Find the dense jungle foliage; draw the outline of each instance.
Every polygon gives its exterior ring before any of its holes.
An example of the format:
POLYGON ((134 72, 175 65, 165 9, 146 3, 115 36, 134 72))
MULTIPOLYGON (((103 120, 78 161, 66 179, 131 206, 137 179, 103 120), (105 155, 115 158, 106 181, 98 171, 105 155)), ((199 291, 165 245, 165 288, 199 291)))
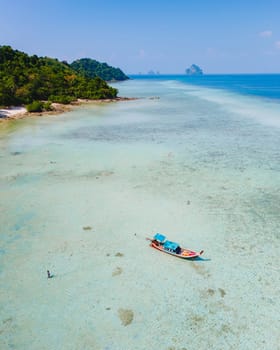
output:
POLYGON ((32 103, 34 101, 47 101, 63 103, 68 103, 78 98, 87 99, 98 99, 115 98, 118 92, 117 89, 111 87, 103 80, 99 77, 92 78, 82 75, 73 70, 67 62, 61 62, 56 59, 46 57, 30 56, 25 53, 13 49, 9 46, 0 46, 0 106, 23 105, 32 103))
POLYGON ((106 63, 101 63, 95 60, 88 58, 83 58, 72 62, 70 66, 76 71, 86 77, 92 78, 97 77, 97 76, 106 81, 120 81, 129 79, 119 68, 115 68, 110 66, 106 63))

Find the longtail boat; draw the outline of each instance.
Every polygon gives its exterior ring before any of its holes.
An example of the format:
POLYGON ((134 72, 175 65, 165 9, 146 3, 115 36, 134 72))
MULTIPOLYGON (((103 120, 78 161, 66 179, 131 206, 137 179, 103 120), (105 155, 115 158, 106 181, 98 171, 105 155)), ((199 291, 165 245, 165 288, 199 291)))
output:
POLYGON ((192 250, 180 247, 178 243, 167 240, 165 236, 159 233, 156 233, 153 238, 145 238, 150 241, 150 246, 158 250, 177 257, 184 259, 196 258, 203 254, 204 251, 202 249, 200 252, 192 251, 192 250))

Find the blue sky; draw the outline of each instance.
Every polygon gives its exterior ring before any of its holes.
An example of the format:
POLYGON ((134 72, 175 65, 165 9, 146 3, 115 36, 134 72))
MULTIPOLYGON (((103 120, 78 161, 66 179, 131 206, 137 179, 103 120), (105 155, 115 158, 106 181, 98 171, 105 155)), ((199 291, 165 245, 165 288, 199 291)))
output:
POLYGON ((119 67, 127 73, 146 73, 150 70, 159 71, 163 73, 182 73, 193 63, 199 64, 206 73, 280 73, 280 0, 167 0, 151 0, 131 1, 121 0, 78 0, 49 0, 45 1, 25 0, 0 0, 0 45, 10 45, 14 48, 32 54, 54 57, 70 62, 77 58, 88 57, 119 67))

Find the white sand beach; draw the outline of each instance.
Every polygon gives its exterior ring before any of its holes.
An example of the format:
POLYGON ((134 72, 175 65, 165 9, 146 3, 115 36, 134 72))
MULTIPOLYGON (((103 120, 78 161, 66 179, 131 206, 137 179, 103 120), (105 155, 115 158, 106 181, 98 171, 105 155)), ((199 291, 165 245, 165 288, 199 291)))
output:
POLYGON ((0 109, 0 121, 1 119, 2 118, 19 118, 23 116, 27 113, 27 109, 24 107, 10 107, 8 108, 4 108, 0 109))
POLYGON ((78 106, 89 105, 99 105, 116 102, 131 101, 139 99, 135 97, 117 97, 110 99, 98 99, 94 100, 86 99, 78 99, 74 101, 69 104, 53 103, 51 105, 52 109, 51 111, 35 112, 31 112, 33 113, 28 112, 26 108, 21 106, 17 107, 12 106, 8 108, 4 108, 0 109, 0 122, 19 119, 29 116, 36 117, 38 116, 57 115, 70 111, 74 109, 78 106))

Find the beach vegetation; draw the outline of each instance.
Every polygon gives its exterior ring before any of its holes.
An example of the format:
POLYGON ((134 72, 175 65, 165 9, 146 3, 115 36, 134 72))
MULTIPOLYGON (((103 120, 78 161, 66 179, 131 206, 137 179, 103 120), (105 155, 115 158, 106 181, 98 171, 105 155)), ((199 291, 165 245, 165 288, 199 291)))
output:
POLYGON ((93 77, 86 76, 76 71, 68 64, 53 58, 46 57, 30 56, 25 53, 13 49, 9 46, 0 46, 0 106, 23 105, 32 105, 34 101, 46 101, 62 103, 69 103, 77 99, 101 99, 114 98, 117 96, 118 90, 108 85, 104 80, 97 76, 93 77))
POLYGON ((39 112, 48 111, 52 111, 53 109, 51 105, 51 102, 34 101, 31 103, 26 105, 26 108, 28 112, 39 112))
POLYGON ((66 104, 70 104, 74 99, 75 101, 75 97, 71 96, 63 95, 51 95, 50 97, 49 95, 49 100, 54 103, 66 104))
POLYGON ((31 103, 26 105, 27 111, 30 112, 42 112, 43 110, 43 102, 39 101, 34 101, 31 103))

